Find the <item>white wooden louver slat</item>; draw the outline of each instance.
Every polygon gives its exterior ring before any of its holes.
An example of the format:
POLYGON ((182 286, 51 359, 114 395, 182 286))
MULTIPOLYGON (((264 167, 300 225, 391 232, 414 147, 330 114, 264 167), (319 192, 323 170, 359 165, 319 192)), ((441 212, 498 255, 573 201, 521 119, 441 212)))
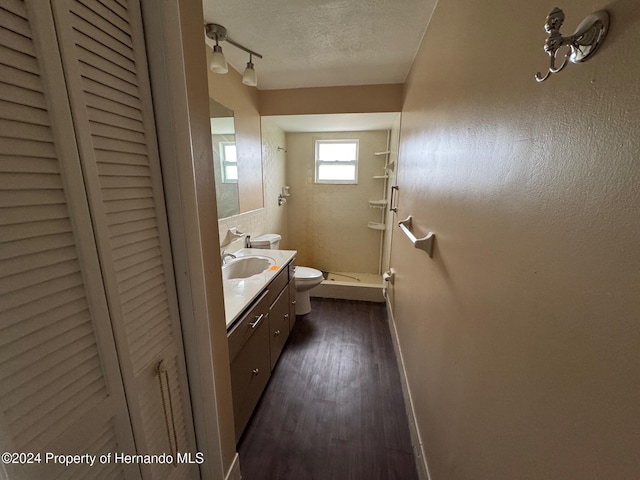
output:
POLYGON ((91 121, 92 130, 96 135, 107 138, 120 139, 128 142, 144 144, 145 140, 143 133, 138 131, 99 122, 91 121))
MULTIPOLYGON (((39 318, 29 319, 19 326, 15 325, 2 330, 3 336, 1 345, 11 345, 11 348, 18 350, 23 355, 31 354, 30 350, 41 349, 44 344, 59 336, 69 335, 75 329, 83 326, 83 321, 90 321, 90 314, 85 303, 76 301, 68 304, 53 314, 51 322, 41 322, 39 318)), ((0 361, 4 363, 11 358, 12 353, 7 347, 0 352, 0 361)))
MULTIPOLYGON (((0 162, 0 420, 5 426, 3 442, 18 451, 43 452, 69 448, 68 453, 82 453, 86 445, 74 442, 79 438, 109 438, 124 451, 132 451, 133 441, 105 303, 95 293, 103 291, 100 278, 96 276, 97 254, 91 246, 92 236, 85 195, 79 187, 82 183, 69 110, 64 88, 56 90, 63 77, 52 36, 53 23, 46 3, 30 0, 28 9, 21 0, 0 0, 0 162)), ((68 478, 79 473, 76 468, 67 468, 54 472, 44 466, 6 466, 9 478, 68 478)), ((109 478, 124 478, 121 469, 108 466, 113 471, 109 478)), ((133 471, 126 478, 140 478, 133 471)))
POLYGON ((132 43, 128 19, 123 21, 122 18, 115 16, 113 18, 118 20, 119 26, 115 25, 109 21, 109 19, 96 12, 100 3, 96 1, 86 2, 80 0, 69 3, 71 13, 75 15, 82 20, 90 24, 96 29, 105 33, 117 41, 132 48, 132 43))
POLYGON ((54 250, 59 248, 63 248, 67 246, 74 245, 73 236, 71 232, 63 234, 51 235, 46 235, 24 239, 19 242, 14 242, 4 243, 0 255, 0 260, 14 259, 23 255, 29 255, 47 251, 50 248, 54 250))
MULTIPOLYGON (((46 189, 47 190, 61 190, 60 184, 59 174, 22 173, 4 172, 0 174, 0 180, 4 190, 46 189)), ((53 146, 49 143, 49 152, 55 152, 53 146)), ((30 141, 22 139, 25 144, 30 141)), ((37 138, 34 142, 41 143, 37 138)), ((31 131, 34 135, 37 133, 31 131)))
POLYGON ((161 283, 154 284, 150 285, 144 296, 139 295, 124 301, 122 307, 124 312, 133 318, 136 318, 140 313, 140 311, 144 311, 143 306, 147 306, 150 304, 159 304, 163 305, 167 302, 166 295, 166 291, 161 287, 163 287, 161 283))
POLYGON ((107 33, 95 27, 95 26, 78 15, 72 15, 69 19, 74 30, 79 35, 94 39, 106 48, 133 62, 135 59, 131 43, 124 43, 114 38, 107 33))
POLYGON ((12 343, 20 351, 27 351, 37 344, 46 342, 56 334, 70 330, 79 322, 79 317, 90 318, 87 305, 83 297, 80 297, 51 309, 47 320, 42 315, 23 319, 22 321, 5 326, 2 330, 2 337, 0 337, 0 347, 2 351, 0 355, 0 362, 6 362, 11 356, 10 348, 1 348, 12 343))
MULTIPOLYGON (((143 220, 124 222, 113 225, 111 230, 113 235, 112 240, 114 240, 120 237, 127 236, 134 234, 138 232, 143 232, 147 230, 153 230, 155 226, 154 219, 141 219, 143 220)), ((158 256, 161 257, 161 252, 158 252, 158 256)), ((121 270, 116 268, 116 272, 117 271, 121 270)))
POLYGON ((0 28, 0 42, 4 45, 10 45, 12 49, 30 56, 34 57, 36 56, 31 39, 31 33, 27 21, 20 17, 8 14, 7 17, 11 16, 12 18, 7 18, 8 22, 4 23, 0 28))
POLYGON ((126 266, 131 264, 130 261, 135 261, 133 258, 135 254, 159 247, 159 240, 156 235, 151 235, 155 232, 148 232, 151 234, 144 238, 138 237, 135 243, 126 244, 114 250, 114 267, 116 271, 120 270, 126 266))
MULTIPOLYGON (((129 404, 137 448, 143 453, 170 452, 166 434, 154 435, 156 427, 165 425, 167 410, 162 407, 164 399, 157 385, 154 370, 160 359, 177 366, 170 372, 171 395, 180 403, 171 417, 183 432, 183 449, 194 444, 173 274, 171 262, 166 218, 150 93, 139 2, 134 0, 125 4, 111 0, 64 0, 53 5, 75 125, 101 262, 102 272, 121 361, 125 388, 130 391, 129 404)), ((140 466, 143 476, 153 479, 189 478, 189 466, 155 465, 140 466)))
POLYGON ((122 45, 118 43, 114 45, 113 40, 105 34, 87 23, 78 25, 74 30, 77 42, 80 36, 83 43, 89 46, 90 50, 97 54, 101 57, 110 61, 117 65, 121 68, 130 72, 135 73, 135 65, 132 52, 130 46, 122 45), (90 31, 91 35, 86 34, 90 31))
POLYGON ((34 251, 30 252, 32 262, 26 265, 22 258, 8 258, 3 262, 4 269, 2 277, 6 276, 10 276, 22 273, 37 271, 39 269, 48 267, 65 262, 74 260, 76 252, 72 245, 68 245, 57 248, 51 248, 40 252, 34 251))
POLYGON ((85 99, 87 107, 96 109, 99 113, 100 111, 109 113, 118 117, 123 117, 124 121, 142 122, 142 115, 140 110, 122 104, 89 92, 86 92, 85 99))
POLYGON ((0 119, 0 131, 3 137, 18 139, 22 140, 27 139, 30 141, 35 141, 50 144, 52 140, 50 130, 48 125, 44 126, 31 123, 2 119, 0 119))
MULTIPOLYGON (((111 85, 106 85, 94 79, 99 75, 83 76, 83 84, 86 92, 102 98, 106 98, 116 103, 136 110, 140 110, 141 106, 138 98, 130 94, 119 89, 114 88, 113 81, 111 85)), ((90 67, 85 70, 91 71, 90 67)))
POLYGON ((161 253, 160 248, 154 247, 152 248, 146 249, 119 261, 114 261, 114 268, 118 275, 126 274, 122 272, 132 272, 135 265, 142 261, 142 262, 147 261, 153 258, 161 258, 161 253))
MULTIPOLYGON (((134 247, 138 243, 153 240, 160 243, 157 230, 154 228, 145 228, 121 235, 114 235, 111 240, 113 250, 114 260, 121 258, 128 255, 126 252, 130 251, 129 249, 134 247)), ((131 203, 144 204, 140 199, 135 201, 131 201, 131 203)), ((109 202, 113 204, 117 202, 109 202)), ((115 225, 121 225, 119 223, 115 225)), ((125 203, 124 201, 120 203, 125 203)))
MULTIPOLYGON (((36 108, 44 111, 46 107, 46 103, 42 94, 38 92, 30 90, 26 90, 14 85, 4 83, 0 83, 0 99, 7 101, 13 101, 20 104, 36 108)), ((7 153, 12 152, 7 147, 7 153)))
MULTIPOLYGON (((56 162, 52 159, 22 156, 3 155, 3 160, 0 166, 0 173, 26 173, 30 172, 35 173, 42 173, 47 174, 56 173, 57 169, 56 162)), ((0 110, 6 112, 11 109, 3 109, 2 101, 0 104, 0 110)))
MULTIPOLYGON (((87 326, 88 317, 84 315, 77 315, 71 319, 77 322, 67 333, 67 337, 54 336, 51 341, 43 342, 38 345, 37 358, 33 358, 26 352, 18 350, 20 341, 7 346, 5 350, 10 352, 4 356, 9 357, 3 364, 0 370, 0 377, 3 381, 9 379, 1 396, 6 402, 6 408, 15 404, 8 400, 12 398, 18 401, 29 403, 28 395, 33 394, 44 387, 46 383, 65 375, 70 369, 74 368, 74 362, 83 363, 87 358, 96 357, 96 352, 91 350, 91 330, 87 326), (31 382, 35 377, 39 377, 43 382, 31 382), (13 394, 14 390, 21 390, 21 395, 13 394)), ((46 324, 57 331, 58 324, 46 324)), ((43 397, 36 400, 41 401, 43 397)))
POLYGON ((0 242, 9 242, 47 235, 66 233, 71 231, 69 222, 67 218, 60 219, 52 215, 51 219, 47 220, 28 222, 20 224, 12 224, 4 225, 0 234, 0 242))
POLYGON ((7 312, 10 316, 20 318, 19 312, 9 310, 18 310, 23 309, 27 310, 31 307, 38 305, 40 301, 44 302, 53 300, 53 297, 58 296, 64 298, 64 295, 67 291, 83 284, 82 277, 75 272, 69 275, 61 276, 54 280, 30 286, 21 290, 12 292, 9 294, 0 297, 0 311, 7 312))
POLYGON ((114 201, 144 199, 153 199, 153 190, 150 188, 120 188, 104 187, 104 185, 102 190, 103 194, 103 200, 106 202, 114 201))
POLYGON ((131 119, 120 115, 94 108, 89 108, 88 115, 89 120, 93 122, 116 127, 129 130, 133 132, 144 133, 144 128, 140 121, 131 119))
MULTIPOLYGON (((58 190, 34 190, 30 191, 4 190, 0 190, 0 204, 6 207, 19 207, 26 206, 49 205, 57 205, 64 202, 64 194, 58 190)), ((0 256, 4 253, 0 252, 0 256)))
POLYGON ((152 185, 151 179, 147 176, 135 175, 137 176, 131 176, 124 174, 119 175, 100 175, 101 181, 104 189, 134 188, 139 187, 151 189, 152 185))
POLYGON ((24 3, 22 0, 0 0, 0 8, 1 8, 23 19, 27 19, 27 15, 24 3))
POLYGON ((0 82, 8 85, 21 86, 27 89, 37 91, 38 87, 38 77, 34 73, 20 69, 0 64, 0 82))
POLYGON ((126 69, 114 64, 108 60, 87 49, 91 46, 86 44, 77 48, 78 59, 80 63, 88 67, 83 71, 86 77, 94 80, 107 86, 112 85, 114 89, 131 95, 136 96, 135 86, 136 79, 135 74, 126 69))
POLYGON ((38 69, 37 62, 34 56, 15 49, 9 48, 0 41, 0 58, 3 58, 3 63, 10 66, 14 69, 38 74, 38 69))
POLYGON ((121 15, 116 14, 112 8, 109 8, 114 2, 107 2, 103 3, 99 1, 83 0, 78 0, 82 5, 93 12, 102 19, 125 33, 128 31, 127 14, 121 15))
MULTIPOLYGON (((47 205, 33 205, 17 207, 9 207, 4 209, 2 218, 0 218, 0 225, 20 224, 27 218, 31 218, 33 222, 43 221, 50 219, 61 219, 66 218, 66 206, 63 204, 51 204, 47 205)), ((7 270, 3 273, 7 274, 7 270)), ((0 177, 0 182, 2 181, 0 177)))

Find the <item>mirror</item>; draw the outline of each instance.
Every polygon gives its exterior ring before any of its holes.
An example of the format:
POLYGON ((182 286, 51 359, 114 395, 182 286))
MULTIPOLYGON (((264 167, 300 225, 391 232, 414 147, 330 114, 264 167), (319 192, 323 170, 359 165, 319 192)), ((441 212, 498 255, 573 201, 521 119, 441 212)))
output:
POLYGON ((234 112, 210 98, 210 115, 216 194, 218 215, 218 219, 229 217, 240 213, 239 191, 238 184, 238 171, 234 117, 234 112))

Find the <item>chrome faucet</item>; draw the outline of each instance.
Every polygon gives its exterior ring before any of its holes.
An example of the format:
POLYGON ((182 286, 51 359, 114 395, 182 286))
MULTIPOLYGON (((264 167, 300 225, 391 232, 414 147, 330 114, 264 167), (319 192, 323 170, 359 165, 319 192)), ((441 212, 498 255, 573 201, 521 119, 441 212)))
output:
POLYGON ((221 255, 222 266, 226 264, 227 257, 228 258, 234 259, 237 258, 236 255, 233 254, 225 251, 223 251, 221 255))

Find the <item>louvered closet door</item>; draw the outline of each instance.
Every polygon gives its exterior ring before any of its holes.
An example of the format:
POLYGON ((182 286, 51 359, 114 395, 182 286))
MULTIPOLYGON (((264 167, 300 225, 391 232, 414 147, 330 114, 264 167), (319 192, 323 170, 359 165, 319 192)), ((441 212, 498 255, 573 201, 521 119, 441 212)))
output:
MULTIPOLYGON (((88 453, 97 455, 114 451, 135 452, 134 445, 90 219, 50 9, 44 1, 0 0, 0 451, 78 454, 88 453)), ((105 479, 140 478, 140 468, 112 463, 64 467, 58 464, 46 464, 42 463, 28 466, 0 465, 0 478, 39 479, 105 479)))
MULTIPOLYGON (((153 454, 195 450, 193 429, 172 266, 162 183, 153 116, 139 1, 111 0, 57 0, 53 2, 55 24, 58 35, 77 137, 111 315, 113 323, 137 448, 139 452, 153 454), (166 374, 158 375, 156 368, 161 360, 168 370, 166 374)), ((154 465, 143 466, 143 477, 152 479, 189 478, 191 465, 154 465)))

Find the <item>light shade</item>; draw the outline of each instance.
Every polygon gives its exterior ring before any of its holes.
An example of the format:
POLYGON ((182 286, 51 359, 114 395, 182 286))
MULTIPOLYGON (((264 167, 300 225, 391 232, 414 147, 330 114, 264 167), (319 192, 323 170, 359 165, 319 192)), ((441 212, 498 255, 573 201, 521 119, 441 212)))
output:
POLYGON ((215 73, 224 74, 228 72, 228 67, 227 62, 222 52, 222 48, 218 45, 213 46, 213 51, 209 67, 211 71, 215 73))
POLYGON ((257 75, 253 63, 249 61, 245 70, 243 74, 242 83, 249 86, 257 86, 257 75))

